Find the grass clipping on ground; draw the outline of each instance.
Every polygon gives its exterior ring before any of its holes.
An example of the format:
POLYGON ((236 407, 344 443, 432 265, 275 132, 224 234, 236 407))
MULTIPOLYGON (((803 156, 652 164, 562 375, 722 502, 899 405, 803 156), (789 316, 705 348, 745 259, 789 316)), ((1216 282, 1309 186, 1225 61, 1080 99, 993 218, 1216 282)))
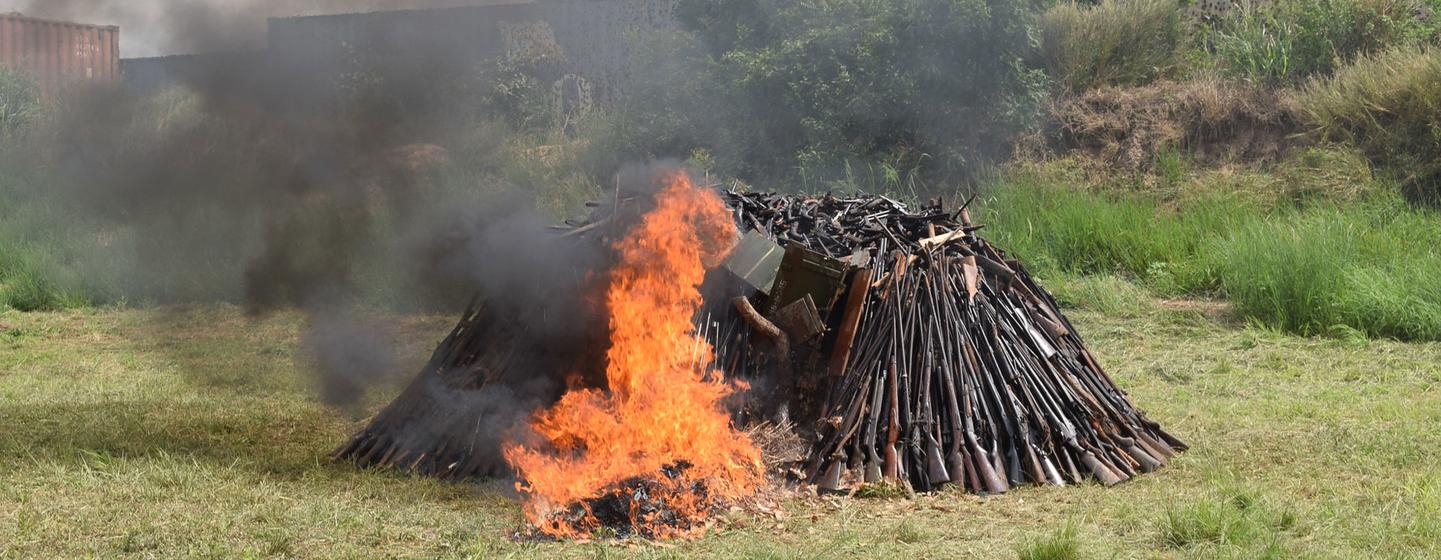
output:
MULTIPOLYGON (((1113 376, 1157 419, 1187 437, 1195 447, 1168 469, 1118 487, 1023 488, 991 499, 946 492, 909 499, 786 498, 783 513, 736 512, 728 529, 696 541, 670 546, 514 542, 507 536, 522 524, 519 507, 504 484, 449 484, 397 473, 361 471, 327 461, 324 455, 356 426, 314 401, 295 359, 298 315, 252 320, 235 308, 0 314, 0 415, 8 429, 0 444, 0 557, 291 557, 586 558, 615 555, 647 558, 950 557, 1014 558, 1029 542, 1058 541, 1038 548, 1077 549, 1081 557, 1423 557, 1441 555, 1441 536, 1434 521, 1441 510, 1441 470, 1435 451, 1441 444, 1441 345, 1383 341, 1308 339, 1218 323, 1202 313, 1150 305, 1133 316, 1110 316, 1083 306, 1068 313, 1113 376), (1053 536, 1069 521, 1075 528, 1074 540, 1053 536)), ((396 334, 417 361, 452 324, 451 317, 395 317, 396 334)), ((367 401, 377 407, 394 395, 380 390, 367 401)))

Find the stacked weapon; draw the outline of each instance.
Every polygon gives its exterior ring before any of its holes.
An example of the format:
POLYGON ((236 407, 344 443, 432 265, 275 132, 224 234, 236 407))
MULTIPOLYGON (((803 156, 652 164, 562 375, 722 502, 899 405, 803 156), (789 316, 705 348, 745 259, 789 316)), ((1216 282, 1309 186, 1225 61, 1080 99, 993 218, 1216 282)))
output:
MULTIPOLYGON (((1109 486, 1164 465, 1188 447, 1145 416, 1104 372, 1052 298, 1019 264, 978 235, 965 206, 949 212, 939 200, 913 211, 886 196, 813 196, 723 191, 740 229, 761 237, 774 261, 761 258, 730 271, 718 270, 703 288, 707 301, 696 318, 698 332, 713 344, 715 364, 728 375, 763 382, 786 402, 779 411, 754 411, 771 417, 788 414, 804 429, 814 426, 810 451, 801 471, 807 481, 831 492, 855 482, 902 481, 923 492, 951 483, 977 493, 1003 493, 1016 484, 1076 484, 1091 477, 1109 486)), ((564 387, 533 387, 554 371, 582 371, 596 387, 604 358, 604 317, 590 319, 589 334, 558 342, 516 326, 519 311, 483 301, 473 305, 409 388, 334 455, 362 466, 390 466, 452 479, 505 473, 498 449, 505 425, 526 419, 526 411, 554 402, 564 387)), ((568 224, 556 239, 605 247, 619 233, 630 200, 617 194, 613 203, 594 203, 590 219, 568 224)))
POLYGON ((804 475, 822 490, 840 490, 846 478, 863 482, 904 481, 923 492, 951 483, 977 493, 1000 493, 1022 483, 1063 485, 1093 478, 1108 486, 1161 467, 1188 447, 1145 416, 1102 369, 1050 295, 1020 265, 978 235, 965 207, 948 213, 937 200, 915 213, 887 197, 805 197, 731 192, 727 194, 738 222, 781 241, 854 263, 846 296, 826 342, 830 357, 829 382, 804 475))

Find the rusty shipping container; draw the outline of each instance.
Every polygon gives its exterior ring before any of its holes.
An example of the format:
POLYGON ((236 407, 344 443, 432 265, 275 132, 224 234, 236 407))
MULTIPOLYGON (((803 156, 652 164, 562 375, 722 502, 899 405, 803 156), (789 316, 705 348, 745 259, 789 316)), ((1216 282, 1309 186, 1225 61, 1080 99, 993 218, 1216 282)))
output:
POLYGON ((101 26, 39 19, 11 13, 0 15, 0 65, 23 72, 33 78, 46 96, 52 96, 74 84, 113 83, 119 81, 119 28, 115 26, 101 26))

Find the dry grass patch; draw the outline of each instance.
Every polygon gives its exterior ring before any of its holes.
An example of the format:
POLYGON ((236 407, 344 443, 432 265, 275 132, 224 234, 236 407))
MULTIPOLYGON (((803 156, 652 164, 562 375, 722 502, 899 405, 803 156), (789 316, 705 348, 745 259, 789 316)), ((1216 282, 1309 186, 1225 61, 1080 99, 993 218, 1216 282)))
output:
POLYGON ((1054 101, 1049 111, 1059 150, 1082 152, 1103 167, 1114 167, 1134 173, 1149 171, 1164 165, 1168 152, 1180 152, 1204 164, 1269 162, 1279 159, 1296 141, 1293 135, 1298 131, 1296 106, 1287 96, 1274 90, 1214 77, 1201 77, 1184 82, 1164 81, 1141 87, 1103 87, 1054 101))

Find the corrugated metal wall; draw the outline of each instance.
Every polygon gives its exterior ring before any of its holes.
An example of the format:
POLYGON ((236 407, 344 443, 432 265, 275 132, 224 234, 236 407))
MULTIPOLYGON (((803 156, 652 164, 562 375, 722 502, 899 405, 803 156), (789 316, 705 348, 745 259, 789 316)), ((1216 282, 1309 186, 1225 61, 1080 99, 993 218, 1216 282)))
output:
POLYGON ((0 15, 0 65, 26 73, 36 81, 45 95, 52 96, 73 83, 113 83, 119 80, 119 27, 89 25, 29 18, 14 14, 0 15))

